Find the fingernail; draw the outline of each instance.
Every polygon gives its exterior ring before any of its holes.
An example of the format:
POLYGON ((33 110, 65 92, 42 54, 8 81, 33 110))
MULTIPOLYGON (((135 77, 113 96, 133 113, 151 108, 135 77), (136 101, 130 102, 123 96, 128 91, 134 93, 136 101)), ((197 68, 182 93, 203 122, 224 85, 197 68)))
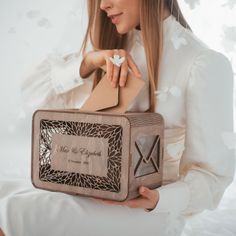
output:
POLYGON ((122 82, 124 81, 120 82, 120 86, 124 86, 124 82, 122 82))
POLYGON ((143 193, 145 192, 145 188, 143 187, 141 187, 140 192, 143 193))

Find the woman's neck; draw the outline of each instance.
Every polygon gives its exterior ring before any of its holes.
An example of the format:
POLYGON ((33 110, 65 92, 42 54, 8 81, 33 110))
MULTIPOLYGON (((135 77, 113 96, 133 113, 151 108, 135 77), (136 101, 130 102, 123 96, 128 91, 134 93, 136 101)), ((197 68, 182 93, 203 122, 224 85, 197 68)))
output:
POLYGON ((163 16, 164 14, 163 19, 164 20, 171 15, 171 13, 169 9, 167 8, 169 7, 165 7, 164 9, 164 13, 163 16))
MULTIPOLYGON (((164 9, 163 20, 164 20, 171 15, 171 13, 169 9, 167 8, 169 7, 165 7, 164 9)), ((135 27, 136 28, 134 29, 141 30, 140 25, 139 23, 139 25, 135 27)))

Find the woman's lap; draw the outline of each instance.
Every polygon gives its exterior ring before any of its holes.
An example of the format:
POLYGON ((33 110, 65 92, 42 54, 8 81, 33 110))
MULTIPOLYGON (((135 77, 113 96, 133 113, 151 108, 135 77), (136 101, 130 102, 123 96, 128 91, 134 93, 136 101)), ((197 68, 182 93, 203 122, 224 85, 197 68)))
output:
POLYGON ((142 209, 136 209, 123 206, 102 204, 91 198, 80 196, 74 196, 56 192, 52 192, 40 190, 30 187, 19 190, 0 199, 0 222, 2 222, 2 228, 7 236, 32 236, 51 235, 62 236, 67 235, 72 236, 76 235, 85 236, 103 236, 110 235, 114 236, 125 235, 130 236, 134 235, 137 236, 146 234, 149 236, 161 235, 159 236, 172 235, 171 230, 173 231, 173 235, 177 236, 185 224, 182 218, 172 218, 169 214, 165 213, 154 214, 150 212, 147 212, 142 209))

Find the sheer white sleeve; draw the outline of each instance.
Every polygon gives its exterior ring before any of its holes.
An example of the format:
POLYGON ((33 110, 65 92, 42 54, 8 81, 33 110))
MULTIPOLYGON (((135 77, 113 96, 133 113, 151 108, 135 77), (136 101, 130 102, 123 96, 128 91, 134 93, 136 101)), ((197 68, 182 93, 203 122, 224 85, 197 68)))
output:
MULTIPOLYGON (((44 108, 67 108, 69 96, 75 88, 81 87, 87 83, 91 83, 91 74, 89 77, 84 79, 80 77, 79 68, 80 70, 80 65, 83 59, 82 53, 73 53, 66 56, 63 56, 58 53, 51 53, 40 63, 32 68, 23 79, 21 86, 21 90, 22 106, 26 113, 32 113, 35 109, 44 108)), ((92 48, 90 42, 88 47, 91 51, 92 48)), ((70 102, 70 107, 73 106, 70 102)), ((89 51, 88 49, 85 51, 89 51)))
POLYGON ((174 212, 185 215, 200 212, 206 209, 212 210, 217 207, 228 185, 232 182, 235 170, 235 157, 234 150, 228 148, 223 139, 224 133, 233 133, 233 73, 231 64, 225 56, 212 50, 207 50, 197 57, 192 66, 187 86, 186 97, 186 127, 185 150, 181 159, 180 166, 180 177, 177 182, 165 185, 157 189, 160 194, 160 199, 154 210, 150 211, 154 213, 163 212, 174 212))

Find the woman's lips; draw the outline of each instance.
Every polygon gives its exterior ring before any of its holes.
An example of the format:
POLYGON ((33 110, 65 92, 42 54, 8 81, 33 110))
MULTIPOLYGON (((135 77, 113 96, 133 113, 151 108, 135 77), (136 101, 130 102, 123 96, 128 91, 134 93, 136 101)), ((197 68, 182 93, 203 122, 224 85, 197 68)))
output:
POLYGON ((114 24, 118 24, 120 19, 120 15, 124 14, 122 13, 112 16, 111 17, 112 23, 114 24))

